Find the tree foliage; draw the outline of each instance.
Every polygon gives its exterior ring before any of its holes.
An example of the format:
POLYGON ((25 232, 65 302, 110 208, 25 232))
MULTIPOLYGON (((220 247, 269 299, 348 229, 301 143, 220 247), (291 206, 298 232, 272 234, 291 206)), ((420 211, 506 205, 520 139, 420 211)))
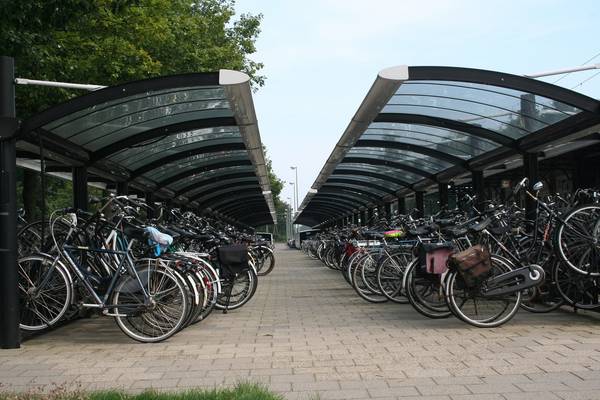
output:
MULTIPOLYGON (((0 0, 0 18, 2 25, 0 32, 0 54, 15 57, 17 76, 26 78, 111 85, 128 81, 162 75, 191 72, 215 71, 224 68, 244 71, 251 76, 255 87, 264 85, 264 77, 258 74, 263 65, 248 58, 256 51, 255 41, 260 31, 261 15, 243 14, 235 19, 234 1, 226 0, 0 0)), ((19 87, 17 100, 19 116, 23 118, 80 93, 52 88, 28 87, 19 87)))
MULTIPOLYGON (((255 42, 260 32, 261 15, 243 14, 236 18, 233 0, 0 0, 0 54, 15 57, 17 77, 43 80, 110 85, 162 75, 230 69, 244 71, 251 77, 255 88, 263 85, 265 78, 258 73, 264 65, 249 58, 256 50, 255 42)), ((17 86, 17 116, 24 119, 46 108, 81 94, 76 91, 35 86, 17 86)), ((40 193, 39 178, 27 173, 27 179, 21 179, 20 190, 30 219, 39 217, 39 208, 30 194, 40 193)), ((47 207, 70 201, 70 183, 47 179, 47 207)))

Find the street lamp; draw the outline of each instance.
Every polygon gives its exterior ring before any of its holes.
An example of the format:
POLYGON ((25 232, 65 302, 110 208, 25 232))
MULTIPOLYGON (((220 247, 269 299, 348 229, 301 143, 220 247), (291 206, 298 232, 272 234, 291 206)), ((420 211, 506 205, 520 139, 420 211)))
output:
POLYGON ((295 195, 296 191, 295 182, 288 182, 293 188, 293 193, 294 199, 292 203, 294 212, 296 212, 298 207, 295 195))
POLYGON ((298 192, 298 167, 296 166, 292 166, 289 168, 295 171, 295 197, 296 211, 299 205, 298 192))
POLYGON ((287 196, 288 204, 286 208, 286 228, 288 239, 291 239, 292 235, 291 218, 290 208, 291 198, 287 196))

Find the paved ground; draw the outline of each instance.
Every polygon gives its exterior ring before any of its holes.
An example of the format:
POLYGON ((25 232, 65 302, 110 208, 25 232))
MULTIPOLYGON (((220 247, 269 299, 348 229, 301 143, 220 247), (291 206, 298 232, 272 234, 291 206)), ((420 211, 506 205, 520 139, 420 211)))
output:
POLYGON ((210 387, 244 381, 262 382, 291 399, 322 399, 411 398, 445 400, 480 399, 595 399, 600 399, 600 320, 593 316, 560 312, 549 315, 535 315, 521 312, 505 327, 486 330, 472 328, 456 320, 426 320, 406 305, 370 304, 358 298, 337 272, 328 270, 298 251, 281 248, 277 251, 278 264, 274 272, 261 280, 255 298, 242 309, 226 315, 215 314, 203 323, 187 329, 166 342, 152 345, 134 343, 125 337, 110 319, 102 318, 79 321, 27 342, 18 350, 0 350, 0 390, 25 390, 49 384, 74 385, 87 389, 120 387, 129 390, 148 388, 170 389, 194 387, 210 387))

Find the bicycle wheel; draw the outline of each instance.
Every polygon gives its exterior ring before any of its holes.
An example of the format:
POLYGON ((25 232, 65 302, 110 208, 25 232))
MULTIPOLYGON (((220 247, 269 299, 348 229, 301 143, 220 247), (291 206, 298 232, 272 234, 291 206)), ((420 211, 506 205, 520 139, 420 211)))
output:
POLYGON ((423 273, 419 271, 420 266, 418 259, 414 259, 407 267, 404 275, 403 286, 406 295, 409 302, 417 312, 429 318, 436 319, 448 318, 452 314, 447 305, 446 300, 443 294, 443 287, 440 281, 443 276, 423 273))
POLYGON ((256 292, 257 286, 257 276, 253 268, 249 268, 231 277, 225 278, 222 284, 222 291, 219 295, 215 307, 223 310, 227 306, 227 309, 231 310, 240 308, 250 300, 256 292), (227 298, 229 294, 229 304, 227 305, 227 298))
POLYGON ((268 275, 274 269, 275 263, 275 258, 274 254, 272 250, 266 247, 259 247, 257 250, 258 255, 257 276, 263 276, 268 275))
POLYGON ((591 310, 600 309, 600 292, 598 289, 600 286, 600 277, 585 275, 577 273, 562 262, 556 262, 553 273, 554 280, 557 288, 560 294, 568 304, 576 308, 591 310))
POLYGON ((66 268, 57 259, 42 255, 35 255, 17 259, 18 271, 18 287, 20 303, 20 328, 27 331, 38 331, 51 327, 60 321, 67 311, 72 300, 72 281, 66 268))
POLYGON ((158 259, 153 263, 148 263, 144 266, 138 266, 136 270, 140 279, 131 275, 123 275, 116 284, 111 303, 111 308, 114 312, 117 325, 126 335, 135 340, 146 343, 158 342, 167 339, 179 331, 189 314, 189 295, 181 281, 167 268, 159 264, 158 259), (144 285, 145 293, 139 282, 144 285))
POLYGON ((387 302, 388 298, 381 293, 372 290, 372 286, 376 286, 376 262, 371 255, 368 253, 358 261, 352 273, 352 281, 353 287, 359 296, 368 301, 374 303, 380 303, 387 302), (370 285, 365 281, 371 281, 370 285))
MULTIPOLYGON (((447 277, 446 286, 446 300, 453 313, 460 319, 476 327, 497 327, 509 321, 517 313, 521 300, 521 292, 515 292, 503 295, 499 295, 494 297, 482 297, 481 290, 485 282, 478 287, 472 288, 466 286, 460 273, 456 271, 451 271, 447 277)), ((511 263, 507 260, 497 256, 492 256, 492 261, 491 276, 498 276, 513 269, 511 263)))
POLYGON ((411 251, 399 251, 392 254, 384 260, 380 264, 377 268, 377 281, 378 287, 382 294, 392 301, 401 304, 407 304, 409 301, 403 291, 403 286, 404 274, 406 269, 413 257, 411 251))
POLYGON ((558 227, 556 241, 559 255, 568 267, 579 273, 594 276, 600 276, 600 206, 589 205, 577 208, 568 213, 564 218, 564 222, 558 227))

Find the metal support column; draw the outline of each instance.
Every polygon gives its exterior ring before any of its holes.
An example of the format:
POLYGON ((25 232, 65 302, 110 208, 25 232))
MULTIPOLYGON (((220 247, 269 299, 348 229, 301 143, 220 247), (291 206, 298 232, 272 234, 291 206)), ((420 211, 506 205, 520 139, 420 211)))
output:
POLYGON ((447 208, 448 206, 448 184, 444 182, 438 184, 438 189, 439 201, 440 209, 447 208))
POLYGON ((366 224, 366 215, 365 210, 361 210, 360 213, 360 221, 359 225, 361 226, 365 226, 366 224))
POLYGON ((145 200, 149 208, 147 212, 147 216, 150 218, 154 218, 155 216, 154 194, 153 192, 152 192, 146 192, 145 195, 145 200))
MULTIPOLYGON (((529 179, 528 188, 531 192, 533 186, 539 179, 539 170, 538 157, 537 153, 525 153, 523 156, 523 161, 524 175, 529 179)), ((526 218, 530 220, 536 219, 535 218, 536 205, 535 201, 528 196, 525 196, 525 200, 526 218)))
POLYGON ((424 215, 424 192, 422 191, 416 191, 415 194, 415 199, 416 207, 418 211, 417 216, 418 218, 422 218, 424 215))
POLYGON ((20 348, 20 334, 19 325, 20 321, 16 256, 17 245, 16 188, 16 159, 15 136, 18 130, 18 124, 16 118, 14 78, 14 58, 0 56, 0 346, 5 349, 20 348))
POLYGON ((404 197, 398 197, 398 213, 402 215, 406 214, 406 202, 404 197))
POLYGON ((385 204, 385 212, 386 216, 388 219, 391 218, 392 210, 392 204, 393 203, 389 202, 385 204))
POLYGON ((80 210, 87 211, 88 209, 88 192, 87 177, 88 179, 87 170, 85 167, 74 167, 72 170, 72 177, 73 203, 73 207, 80 210))
POLYGON ((483 171, 472 171, 472 182, 474 194, 477 198, 476 199, 475 206, 480 210, 486 200, 485 196, 484 185, 484 178, 483 171))
POLYGON ((117 195, 123 195, 127 196, 128 194, 128 182, 124 181, 125 182, 117 182, 117 195))

